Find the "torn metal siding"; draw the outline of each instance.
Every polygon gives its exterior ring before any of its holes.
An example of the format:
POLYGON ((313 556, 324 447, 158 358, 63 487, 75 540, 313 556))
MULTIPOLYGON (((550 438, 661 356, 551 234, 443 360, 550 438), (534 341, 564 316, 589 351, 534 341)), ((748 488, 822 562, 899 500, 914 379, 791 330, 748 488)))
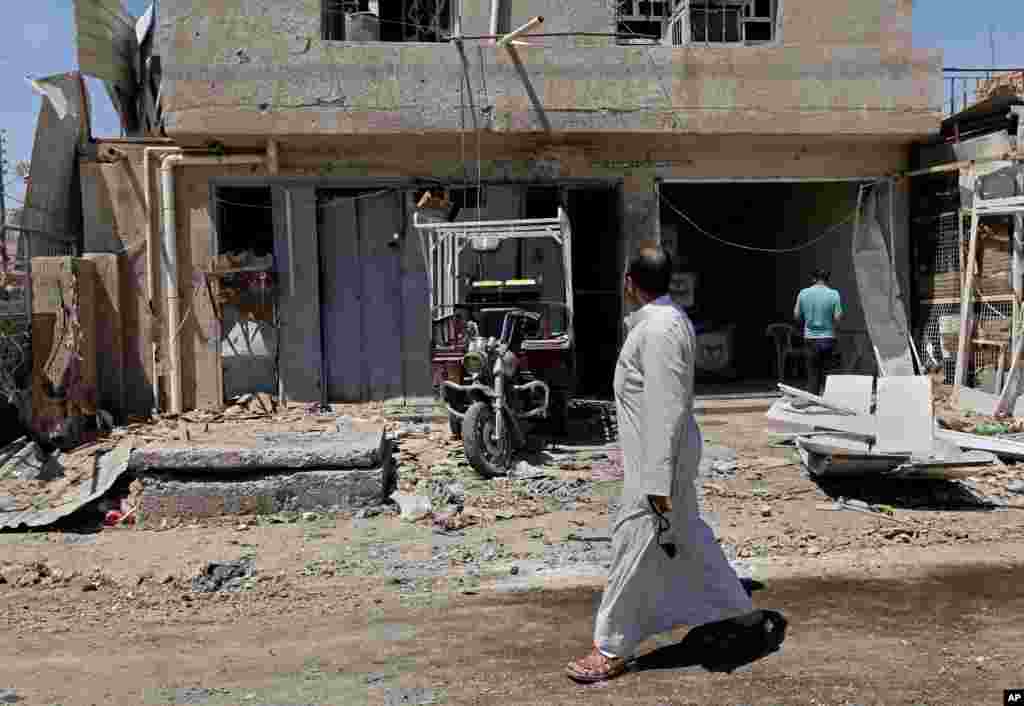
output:
MULTIPOLYGON (((0 512, 0 529, 27 527, 42 527, 50 525, 104 495, 127 469, 132 450, 130 442, 118 446, 98 459, 91 477, 83 479, 77 486, 71 487, 59 501, 49 507, 0 512)), ((55 461, 59 464, 59 458, 55 461)))
POLYGON ((52 254, 65 254, 68 241, 77 241, 80 235, 81 207, 80 199, 73 197, 72 190, 75 183, 78 146, 89 139, 91 130, 87 94, 81 74, 73 72, 30 80, 33 89, 43 96, 36 131, 23 213, 23 227, 40 234, 33 244, 33 256, 52 254))
POLYGON ((86 74, 114 84, 123 84, 127 87, 132 87, 139 72, 138 61, 138 49, 139 43, 136 32, 136 21, 117 0, 75 0, 76 37, 80 70, 86 74))
POLYGON ((139 47, 152 25, 152 10, 138 20, 128 13, 118 0, 75 0, 76 39, 79 67, 82 73, 103 80, 105 88, 121 119, 123 129, 130 135, 137 133, 139 126, 137 100, 144 67, 139 47))

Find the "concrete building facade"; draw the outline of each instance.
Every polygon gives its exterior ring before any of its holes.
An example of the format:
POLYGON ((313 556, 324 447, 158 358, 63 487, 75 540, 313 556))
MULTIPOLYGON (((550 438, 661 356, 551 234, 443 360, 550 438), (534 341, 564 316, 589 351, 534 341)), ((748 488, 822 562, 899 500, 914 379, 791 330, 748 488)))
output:
MULTIPOLYGON (((661 240, 678 252, 679 269, 697 275, 695 317, 710 333, 732 323, 735 377, 767 377, 773 365, 764 326, 785 317, 812 267, 830 266, 840 287, 853 288, 848 231, 788 256, 781 253, 842 222, 856 205, 857 183, 906 169, 913 143, 938 129, 943 94, 940 52, 913 47, 911 0, 679 0, 672 4, 591 0, 383 0, 348 4, 330 0, 161 0, 152 52, 161 62, 160 104, 166 140, 104 141, 82 167, 87 252, 120 252, 134 303, 125 307, 127 409, 140 411, 176 389, 180 407, 219 407, 235 384, 225 356, 225 320, 206 284, 212 258, 235 249, 275 255, 278 364, 283 394, 295 401, 408 398, 432 395, 427 264, 412 224, 416 200, 425 188, 464 189, 467 217, 488 219, 546 217, 561 204, 572 222, 581 386, 586 391, 606 393, 620 336, 622 268, 630 248, 642 241, 661 240), (172 181, 178 301, 169 305, 155 233, 169 226, 161 194, 172 181), (526 46, 496 47, 490 36, 514 29, 536 15, 544 20, 526 46), (183 149, 169 181, 157 178, 165 153, 152 147, 183 149)), ((895 246, 906 254, 907 200, 903 189, 895 206, 895 246)), ((852 328, 857 326, 857 302, 850 301, 852 328)))

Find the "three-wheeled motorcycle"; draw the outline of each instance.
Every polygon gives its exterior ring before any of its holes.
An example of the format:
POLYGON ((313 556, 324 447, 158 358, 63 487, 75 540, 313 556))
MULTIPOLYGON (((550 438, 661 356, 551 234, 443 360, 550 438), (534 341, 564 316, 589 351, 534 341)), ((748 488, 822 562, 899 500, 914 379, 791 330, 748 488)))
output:
POLYGON ((575 389, 576 370, 573 325, 571 226, 561 207, 556 218, 495 221, 421 222, 417 213, 415 224, 423 236, 431 282, 433 320, 432 365, 435 387, 447 406, 452 434, 462 439, 468 462, 484 477, 506 475, 516 452, 526 445, 530 435, 546 431, 558 435, 566 432, 569 401, 575 389))

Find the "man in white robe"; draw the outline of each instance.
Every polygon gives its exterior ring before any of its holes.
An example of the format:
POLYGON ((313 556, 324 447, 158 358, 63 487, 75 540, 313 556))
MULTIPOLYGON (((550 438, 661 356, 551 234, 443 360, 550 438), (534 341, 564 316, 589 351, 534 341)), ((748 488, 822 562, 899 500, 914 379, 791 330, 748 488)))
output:
POLYGON ((696 626, 738 617, 741 624, 753 627, 763 618, 728 562, 709 527, 699 516, 695 484, 703 443, 693 410, 695 335, 687 314, 668 297, 672 268, 670 257, 660 248, 646 248, 631 260, 626 280, 626 297, 641 308, 625 320, 629 331, 617 363, 614 385, 625 479, 621 508, 612 528, 613 564, 596 620, 593 653, 568 665, 567 675, 576 681, 593 682, 621 675, 640 642, 681 624, 696 626))

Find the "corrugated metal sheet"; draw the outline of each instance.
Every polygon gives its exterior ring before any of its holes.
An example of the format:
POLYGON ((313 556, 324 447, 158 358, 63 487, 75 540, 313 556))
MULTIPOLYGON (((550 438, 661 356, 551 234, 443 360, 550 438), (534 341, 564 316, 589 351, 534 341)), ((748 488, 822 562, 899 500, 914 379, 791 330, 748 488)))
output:
POLYGON ((63 497, 48 507, 4 512, 0 512, 0 529, 25 527, 41 527, 50 525, 104 495, 127 469, 132 449, 131 442, 124 442, 99 458, 92 476, 84 479, 76 486, 70 487, 63 497))
POLYGON ((136 19, 132 17, 118 0, 75 0, 76 37, 80 70, 87 75, 117 84, 123 84, 127 87, 133 86, 139 73, 139 58, 136 19))

